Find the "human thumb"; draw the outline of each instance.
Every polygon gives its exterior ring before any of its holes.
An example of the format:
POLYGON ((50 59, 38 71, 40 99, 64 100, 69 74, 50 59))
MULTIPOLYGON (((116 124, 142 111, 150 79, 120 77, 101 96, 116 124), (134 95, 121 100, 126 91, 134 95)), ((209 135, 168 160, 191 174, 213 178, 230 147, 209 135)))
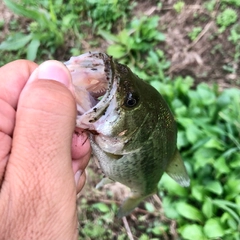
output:
MULTIPOLYGON (((42 64, 34 71, 22 92, 18 104, 16 118, 16 123, 13 136, 12 149, 5 175, 5 183, 10 184, 9 189, 14 189, 14 194, 17 200, 22 203, 24 213, 18 212, 18 221, 21 221, 20 217, 34 219, 30 224, 40 224, 36 221, 44 220, 47 223, 55 220, 58 213, 58 219, 67 224, 71 221, 76 220, 76 190, 71 162, 71 144, 73 132, 75 127, 76 111, 76 104, 73 96, 71 92, 72 87, 70 74, 62 63, 55 61, 47 61, 42 64), (64 214, 58 209, 63 209, 68 205, 64 214), (43 207, 46 211, 41 211, 43 207)), ((54 229, 62 233, 64 229, 63 225, 54 229)), ((77 227, 74 223, 71 230, 75 231, 77 227)))

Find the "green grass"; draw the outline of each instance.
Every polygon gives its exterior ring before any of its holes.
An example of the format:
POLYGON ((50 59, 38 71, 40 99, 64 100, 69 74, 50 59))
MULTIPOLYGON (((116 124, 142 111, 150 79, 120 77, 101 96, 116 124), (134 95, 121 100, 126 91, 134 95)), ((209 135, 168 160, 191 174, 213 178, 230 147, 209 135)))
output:
MULTIPOLYGON (((80 54, 83 50, 100 49, 104 47, 107 52, 122 63, 128 64, 137 75, 150 83, 164 96, 176 117, 178 125, 178 146, 185 162, 191 181, 191 186, 187 188, 182 188, 165 175, 160 182, 158 193, 162 201, 162 206, 158 205, 154 199, 149 199, 140 205, 140 209, 136 210, 128 219, 131 231, 136 238, 141 240, 168 239, 217 239, 240 240, 240 98, 240 90, 236 88, 222 89, 216 84, 211 85, 204 83, 196 84, 193 78, 188 76, 171 76, 167 73, 172 65, 165 51, 164 45, 166 38, 165 33, 168 26, 161 25, 158 10, 148 17, 143 14, 136 14, 137 1, 71 0, 66 4, 61 0, 53 1, 47 0, 39 2, 28 0, 15 1, 3 0, 9 9, 27 20, 27 25, 22 26, 21 21, 11 20, 9 27, 9 33, 0 44, 0 50, 3 56, 0 61, 0 65, 18 58, 25 58, 39 62, 49 59, 66 60, 69 56, 80 54), (89 49, 83 46, 87 43, 89 49)), ((119 205, 111 190, 99 192, 93 188, 100 177, 89 168, 90 185, 80 200, 80 239, 128 239, 127 233, 121 220, 116 220, 115 215, 119 205)), ((204 1, 204 7, 218 30, 212 38, 220 37, 224 34, 224 39, 232 46, 231 61, 226 63, 223 67, 226 74, 238 75, 240 70, 236 68, 240 58, 240 32, 239 17, 234 9, 239 6, 239 0, 223 0, 219 2, 218 14, 213 15, 217 0, 204 1)), ((189 42, 193 41, 198 37, 204 26, 195 25, 188 33, 189 42)), ((178 16, 183 12, 186 5, 183 1, 174 1, 172 7, 178 16)), ((221 50, 222 42, 219 42, 213 51, 221 50)), ((165 8, 163 3, 159 3, 155 9, 165 8)), ((0 30, 6 22, 0 20, 0 30)), ((237 80, 234 85, 238 85, 237 80)))

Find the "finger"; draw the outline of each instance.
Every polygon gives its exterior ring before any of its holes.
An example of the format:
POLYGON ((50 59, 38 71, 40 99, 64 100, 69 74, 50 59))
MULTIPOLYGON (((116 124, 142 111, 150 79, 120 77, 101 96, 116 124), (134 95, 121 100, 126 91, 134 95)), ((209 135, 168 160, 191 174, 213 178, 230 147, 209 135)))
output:
MULTIPOLYGON (((0 131, 2 132, 9 135, 12 135, 13 130, 15 121, 15 109, 7 102, 6 102, 2 99, 1 98, 1 94, 0 97, 0 131)), ((1 76, 1 71, 0 74, 1 76)))
POLYGON ((86 180, 86 173, 84 170, 81 174, 81 175, 76 185, 77 187, 77 193, 79 193, 81 191, 85 184, 86 180))
MULTIPOLYGON (((12 146, 12 151, 5 174, 1 195, 2 198, 8 199, 9 194, 13 197, 11 201, 11 214, 17 211, 18 219, 21 223, 21 228, 34 231, 34 226, 40 225, 45 231, 50 231, 41 219, 48 219, 52 217, 62 223, 67 222, 64 226, 60 225, 51 231, 64 232, 64 227, 76 219, 75 205, 76 201, 76 189, 71 161, 71 149, 72 135, 75 127, 76 111, 75 101, 70 91, 65 87, 71 85, 71 79, 68 72, 62 64, 50 61, 39 67, 31 78, 28 84, 24 87, 19 100, 12 146), (47 78, 60 80, 64 85, 55 81, 41 80, 37 80, 38 76, 45 80, 47 78), (31 222, 27 222, 25 227, 26 219, 31 219, 31 222)), ((72 231, 76 230, 73 223, 72 231)))
POLYGON ((1 142, 0 151, 0 187, 1 189, 2 180, 5 172, 6 166, 10 151, 11 147, 11 141, 12 141, 11 137, 4 133, 0 132, 0 144, 1 142))
POLYGON ((12 143, 11 136, 13 132, 15 121, 15 111, 20 94, 30 75, 37 66, 38 65, 30 61, 24 60, 17 60, 6 65, 0 68, 0 144, 0 185, 1 187, 1 182, 4 174, 12 143))
POLYGON ((37 64, 33 62, 26 60, 17 60, 15 61, 10 63, 0 68, 0 99, 8 104, 15 109, 17 105, 20 94, 28 79, 32 72, 37 68, 37 64))
POLYGON ((73 133, 72 146, 72 158, 74 159, 78 159, 84 156, 89 153, 90 143, 88 137, 88 135, 85 130, 77 128, 76 127, 74 134, 73 133))
POLYGON ((72 157, 73 159, 72 164, 73 172, 75 173, 79 170, 84 170, 86 167, 89 161, 91 153, 90 148, 90 144, 87 133, 82 130, 78 129, 76 129, 74 135, 73 134, 72 147, 72 157))

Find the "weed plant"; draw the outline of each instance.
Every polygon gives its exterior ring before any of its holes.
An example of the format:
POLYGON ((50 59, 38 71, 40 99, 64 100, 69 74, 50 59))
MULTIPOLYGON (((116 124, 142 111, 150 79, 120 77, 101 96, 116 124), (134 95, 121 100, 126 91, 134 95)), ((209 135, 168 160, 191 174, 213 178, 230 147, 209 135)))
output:
MULTIPOLYGON (((152 201, 146 201, 141 206, 143 212, 134 212, 132 217, 128 218, 132 234, 141 240, 167 239, 171 235, 173 240, 182 239, 199 239, 204 240, 213 239, 240 240, 240 107, 240 90, 235 88, 220 90, 217 85, 208 86, 205 82, 195 86, 194 81, 191 77, 176 76, 171 78, 166 73, 171 64, 164 52, 159 47, 165 39, 164 35, 159 29, 159 16, 155 15, 150 16, 130 17, 130 12, 133 8, 131 2, 127 0, 122 1, 114 0, 109 1, 99 0, 70 0, 67 5, 63 0, 52 1, 48 0, 38 2, 30 0, 14 1, 4 0, 6 5, 19 16, 23 16, 29 20, 29 25, 25 28, 21 28, 17 22, 12 22, 9 36, 0 44, 0 48, 5 54, 1 64, 15 58, 24 57, 41 62, 44 57, 53 58, 58 49, 63 47, 65 41, 71 41, 70 37, 74 39, 74 43, 68 51, 76 53, 81 50, 81 41, 86 36, 84 32, 90 29, 96 36, 101 36, 108 44, 107 52, 123 63, 127 63, 138 76, 146 80, 160 92, 168 103, 176 117, 178 125, 178 146, 185 162, 191 181, 191 186, 187 188, 182 188, 165 174, 158 185, 158 194, 162 200, 162 209, 158 209, 152 201), (171 229, 174 222, 175 229, 171 229)), ((80 239, 128 239, 126 231, 121 221, 114 218, 118 208, 114 201, 106 202, 96 201, 91 203, 86 196, 80 199, 81 213, 79 217, 81 226, 80 239)), ((234 64, 239 64, 240 36, 239 18, 235 10, 228 7, 239 7, 239 0, 220 0, 220 11, 215 20, 220 29, 219 35, 228 28, 229 34, 228 40, 235 46, 234 64)), ((184 1, 179 1, 174 4, 175 13, 180 13, 185 6, 184 1)), ((212 12, 217 2, 213 0, 203 3, 207 10, 212 12)), ((197 25, 188 36, 193 40, 197 37, 201 30, 197 25)), ((228 66, 231 73, 237 73, 235 68, 228 66)), ((112 193, 107 191, 106 195, 111 199, 112 193)))

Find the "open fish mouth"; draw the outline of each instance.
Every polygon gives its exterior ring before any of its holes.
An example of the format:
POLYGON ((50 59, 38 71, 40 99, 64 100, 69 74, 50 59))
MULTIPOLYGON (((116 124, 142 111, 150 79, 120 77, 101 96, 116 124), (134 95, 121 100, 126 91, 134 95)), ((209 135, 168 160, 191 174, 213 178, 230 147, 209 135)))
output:
POLYGON ((116 92, 118 83, 118 79, 115 75, 115 64, 111 57, 104 53, 93 52, 89 52, 76 57, 71 57, 70 60, 64 63, 69 70, 72 76, 72 80, 75 90, 75 95, 77 103, 77 108, 78 112, 77 119, 77 126, 82 128, 95 130, 91 124, 97 121, 104 113, 108 107, 111 100, 116 92))

